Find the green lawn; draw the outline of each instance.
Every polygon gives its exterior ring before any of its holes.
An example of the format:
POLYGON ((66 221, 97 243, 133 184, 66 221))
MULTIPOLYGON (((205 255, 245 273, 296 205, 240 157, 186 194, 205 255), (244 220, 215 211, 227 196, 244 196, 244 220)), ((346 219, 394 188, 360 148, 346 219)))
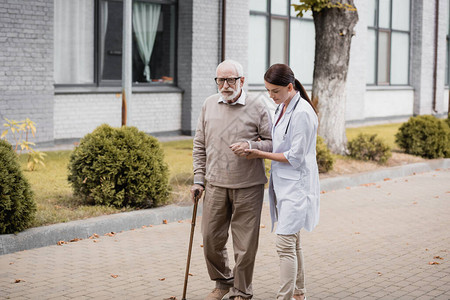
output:
POLYGON ((395 135, 402 123, 392 123, 390 124, 386 124, 371 126, 352 128, 347 128, 346 130, 347 138, 349 141, 356 137, 359 133, 376 134, 381 138, 394 150, 399 150, 398 145, 395 144, 395 135))
MULTIPOLYGON (((69 161, 70 151, 58 151, 54 152, 47 152, 47 156, 45 160, 46 167, 39 166, 37 170, 32 172, 26 171, 26 155, 20 156, 20 161, 22 165, 25 175, 29 181, 35 194, 38 209, 35 220, 32 225, 33 227, 56 223, 65 222, 124 211, 116 208, 100 206, 90 206, 82 205, 72 194, 72 190, 67 180, 68 171, 67 166, 69 161)), ((184 202, 189 195, 189 186, 192 182, 192 139, 187 140, 176 141, 161 143, 165 153, 165 159, 169 166, 170 174, 170 181, 172 188, 171 198, 170 203, 184 202)), ((392 148, 396 148, 394 141, 394 136, 398 128, 402 124, 388 124, 374 126, 354 128, 347 129, 347 136, 350 141, 354 137, 361 132, 368 133, 376 133, 385 140, 392 148)), ((266 161, 266 169, 269 170, 270 161, 266 161)))

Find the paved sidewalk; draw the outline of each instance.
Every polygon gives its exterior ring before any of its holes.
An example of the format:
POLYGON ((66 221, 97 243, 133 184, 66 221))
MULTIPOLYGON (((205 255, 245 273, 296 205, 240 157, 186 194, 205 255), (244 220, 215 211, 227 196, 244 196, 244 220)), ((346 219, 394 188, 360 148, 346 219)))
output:
MULTIPOLYGON (((304 232, 303 245, 306 264, 308 299, 450 299, 450 169, 429 172, 325 193, 321 199, 321 219, 318 227, 312 233, 304 232)), ((165 299, 175 296, 181 299, 190 229, 190 219, 177 222, 138 229, 107 236, 13 253, 0 256, 0 299, 165 299)), ((275 236, 270 231, 270 220, 267 203, 264 204, 260 243, 254 278, 255 299, 274 299, 278 286, 278 259, 274 244, 275 236)), ((188 289, 188 300, 202 299, 213 286, 207 275, 201 247, 200 218, 198 218, 195 235, 188 289)))

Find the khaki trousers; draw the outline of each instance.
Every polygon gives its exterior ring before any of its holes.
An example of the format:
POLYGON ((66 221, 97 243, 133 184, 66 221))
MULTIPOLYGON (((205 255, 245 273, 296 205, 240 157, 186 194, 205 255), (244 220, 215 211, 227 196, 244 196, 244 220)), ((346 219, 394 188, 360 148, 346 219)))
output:
POLYGON ((245 298, 253 297, 252 282, 256 254, 258 246, 262 205, 263 201, 264 185, 253 186, 248 188, 232 189, 213 186, 207 183, 203 206, 202 221, 203 247, 207 268, 210 278, 216 282, 216 287, 222 289, 231 288, 230 297, 241 296, 245 298), (232 273, 230 269, 226 245, 230 226, 233 245, 235 265, 232 273))
POLYGON ((300 295, 306 293, 305 282, 303 256, 300 239, 300 230, 298 233, 290 235, 277 235, 276 243, 276 247, 280 260, 280 280, 281 284, 280 289, 277 295, 277 299, 290 300, 292 299, 294 293, 300 295))

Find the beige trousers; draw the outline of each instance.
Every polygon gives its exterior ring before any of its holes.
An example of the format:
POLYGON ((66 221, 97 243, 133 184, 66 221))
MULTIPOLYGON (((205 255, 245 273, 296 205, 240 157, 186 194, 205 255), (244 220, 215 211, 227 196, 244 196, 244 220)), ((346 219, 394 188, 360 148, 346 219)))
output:
POLYGON ((207 268, 210 278, 216 282, 216 287, 222 289, 231 288, 230 298, 238 296, 249 298, 253 297, 252 284, 253 273, 259 238, 261 212, 263 200, 264 185, 259 185, 247 188, 233 189, 218 187, 207 184, 203 206, 202 221, 203 247, 207 268), (228 253, 226 247, 230 226, 233 245, 235 265, 232 273, 229 267, 228 253))
POLYGON ((277 235, 276 243, 276 247, 280 260, 280 280, 281 284, 280 289, 277 295, 277 299, 291 300, 294 294, 306 294, 305 283, 303 256, 300 239, 300 230, 298 233, 290 235, 277 235))

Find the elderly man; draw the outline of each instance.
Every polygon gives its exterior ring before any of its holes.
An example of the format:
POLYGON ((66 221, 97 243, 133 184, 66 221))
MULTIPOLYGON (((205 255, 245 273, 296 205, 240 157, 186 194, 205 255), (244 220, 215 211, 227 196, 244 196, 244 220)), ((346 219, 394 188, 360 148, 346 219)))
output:
POLYGON ((191 188, 192 197, 197 189, 201 193, 205 191, 203 209, 202 228, 205 260, 210 278, 215 282, 215 289, 204 299, 211 300, 220 300, 230 291, 229 297, 236 300, 253 298, 252 280, 259 237, 260 221, 264 189, 266 181, 264 161, 260 159, 246 159, 245 149, 251 148, 266 151, 272 151, 271 130, 271 118, 264 104, 261 100, 247 96, 243 89, 244 82, 243 69, 239 63, 231 60, 226 60, 217 66, 215 81, 218 87, 218 93, 207 98, 203 105, 199 118, 193 145, 194 184, 191 188), (235 264, 233 272, 229 267, 226 245, 230 226, 232 236, 235 264))

